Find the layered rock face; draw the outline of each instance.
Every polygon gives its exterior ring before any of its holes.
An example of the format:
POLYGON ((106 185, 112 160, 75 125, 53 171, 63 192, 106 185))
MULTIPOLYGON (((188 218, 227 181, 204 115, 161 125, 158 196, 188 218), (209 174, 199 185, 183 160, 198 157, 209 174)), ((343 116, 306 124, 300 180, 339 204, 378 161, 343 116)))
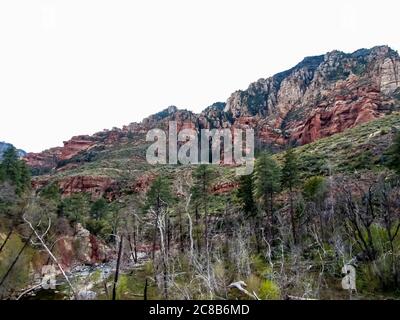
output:
POLYGON ((400 56, 386 45, 369 49, 362 49, 350 54, 335 51, 319 56, 306 58, 295 67, 266 79, 261 79, 251 84, 247 90, 234 92, 225 103, 217 103, 207 108, 198 115, 171 107, 144 120, 141 125, 133 124, 128 127, 134 130, 158 127, 167 130, 168 121, 175 120, 178 124, 178 130, 182 128, 252 128, 256 130, 257 137, 263 144, 281 146, 291 141, 300 144, 305 144, 336 133, 382 116, 398 108, 400 99, 400 56))
POLYGON ((61 158, 62 151, 62 147, 55 147, 57 148, 52 148, 44 151, 40 153, 28 153, 24 158, 27 163, 31 168, 36 168, 39 172, 43 172, 52 168, 56 167, 58 162, 61 158))
MULTIPOLYGON (((113 250, 107 246, 104 242, 93 235, 80 224, 79 223, 74 226, 73 230, 70 230, 59 239, 55 244, 53 249, 56 254, 61 264, 65 270, 68 270, 76 264, 92 265, 109 261, 113 258, 115 254, 113 250)), ((73 228, 68 225, 67 228, 69 229, 73 228)), ((48 259, 47 254, 44 258, 48 259)))
POLYGON ((60 161, 68 160, 82 152, 87 151, 91 147, 95 145, 101 141, 99 135, 101 134, 97 134, 93 136, 76 136, 65 142, 63 147, 57 147, 50 149, 44 151, 40 153, 29 153, 24 157, 28 165, 33 168, 37 168, 43 170, 48 170, 52 169, 56 167, 60 161))
POLYGON ((399 55, 388 47, 382 46, 369 50, 363 49, 350 54, 334 51, 322 56, 307 58, 292 69, 267 79, 262 79, 250 85, 246 91, 238 91, 232 94, 228 100, 224 111, 232 114, 234 124, 240 124, 242 120, 251 117, 257 119, 257 126, 260 139, 266 143, 275 142, 279 144, 293 140, 301 144, 309 143, 317 139, 337 133, 383 115, 393 110, 398 106, 400 87, 400 60, 399 55))
MULTIPOLYGON (((198 114, 172 106, 137 123, 132 123, 120 129, 105 130, 90 136, 77 136, 65 142, 63 147, 54 148, 37 154, 28 154, 25 159, 30 166, 39 170, 39 174, 43 170, 68 170, 76 167, 88 160, 96 150, 103 150, 134 139, 139 144, 144 144, 147 131, 153 128, 159 128, 168 131, 169 121, 176 121, 178 131, 183 129, 224 128, 251 128, 255 130, 257 147, 268 147, 279 149, 289 143, 306 144, 321 138, 335 134, 363 123, 383 116, 398 109, 400 105, 400 59, 399 54, 385 45, 370 49, 362 49, 350 54, 335 51, 319 56, 306 58, 300 63, 291 69, 251 84, 248 89, 234 92, 225 103, 215 103, 198 114), (71 163, 70 159, 79 159, 71 163)), ((84 190, 96 195, 103 194, 114 182, 103 177, 71 177, 62 182, 61 188, 68 194, 84 190)), ((142 189, 140 183, 132 189, 142 189)))
MULTIPOLYGON (((67 197, 73 194, 82 192, 87 193, 91 195, 93 200, 102 197, 112 200, 118 196, 119 188, 118 183, 114 180, 108 177, 102 176, 77 175, 75 176, 68 176, 61 179, 57 179, 56 182, 63 196, 67 197)), ((44 175, 32 180, 32 185, 35 190, 45 187, 52 178, 50 175, 44 175)), ((135 192, 140 192, 133 188, 135 192)), ((140 186, 142 184, 137 184, 140 186)))
POLYGON ((92 138, 89 136, 76 136, 71 139, 71 140, 64 142, 64 146, 61 150, 60 159, 69 159, 76 155, 80 152, 86 150, 92 146, 94 145, 96 140, 92 138))
POLYGON ((111 178, 105 177, 93 176, 95 177, 87 176, 73 176, 59 181, 59 186, 64 196, 65 195, 70 195, 74 193, 83 192, 89 193, 95 198, 105 195, 107 192, 111 192, 115 183, 111 178))

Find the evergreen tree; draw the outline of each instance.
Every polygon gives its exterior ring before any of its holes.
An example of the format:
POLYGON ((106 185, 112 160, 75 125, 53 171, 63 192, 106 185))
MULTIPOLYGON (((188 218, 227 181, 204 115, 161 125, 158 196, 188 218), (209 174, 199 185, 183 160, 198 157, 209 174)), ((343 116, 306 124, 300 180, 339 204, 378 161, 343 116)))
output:
POLYGON ((70 221, 74 223, 80 223, 84 225, 89 215, 90 207, 90 200, 88 194, 82 193, 76 193, 67 198, 63 199, 59 207, 60 215, 66 217, 70 221))
POLYGON ((97 200, 91 205, 90 211, 90 215, 92 219, 99 220, 105 217, 107 213, 108 208, 107 207, 107 201, 103 198, 101 198, 97 200))
POLYGON ((20 160, 17 151, 14 147, 10 147, 3 153, 3 160, 0 165, 0 181, 8 181, 12 183, 15 187, 16 193, 20 196, 30 185, 30 173, 28 168, 23 160, 20 160))
POLYGON ((106 236, 113 232, 113 227, 119 221, 118 212, 115 210, 113 210, 104 198, 99 198, 91 204, 89 212, 89 216, 86 222, 86 228, 94 234, 99 235, 106 236))
MULTIPOLYGON (((314 176, 309 178, 304 182, 302 192, 304 199, 308 202, 308 207, 312 206, 313 210, 307 210, 308 212, 306 219, 313 219, 313 215, 312 217, 311 214, 316 216, 319 220, 320 234, 321 239, 325 240, 325 208, 326 204, 324 202, 328 194, 329 190, 328 188, 329 186, 325 178, 320 176, 314 176)), ((302 203, 301 201, 298 205, 298 208, 302 203)), ((306 214, 307 212, 303 211, 306 214)))
POLYGON ((18 157, 16 149, 14 147, 10 147, 4 152, 3 156, 3 160, 1 163, 2 178, 5 180, 8 180, 12 182, 16 182, 19 178, 19 172, 18 157))
POLYGON ((215 177, 215 173, 211 166, 204 164, 200 164, 193 173, 194 183, 192 190, 192 196, 195 204, 196 216, 196 221, 198 224, 198 211, 201 206, 203 210, 204 226, 204 237, 206 249, 208 246, 208 229, 209 221, 208 208, 209 196, 208 191, 211 184, 215 177))
POLYGON ((53 201, 60 202, 61 200, 61 192, 59 186, 58 187, 57 183, 51 183, 46 186, 40 191, 40 196, 48 201, 53 201))
POLYGON ((274 206, 273 199, 274 194, 280 190, 281 175, 281 171, 279 166, 275 160, 267 153, 262 153, 257 160, 255 167, 255 189, 256 197, 260 199, 266 212, 272 215, 274 206))
POLYGON ((242 208, 242 209, 247 217, 256 215, 257 211, 256 203, 255 202, 253 192, 253 175, 245 175, 240 177, 239 186, 237 191, 236 196, 242 208))
POLYGON ((312 201, 316 203, 319 203, 323 201, 326 195, 327 191, 327 183, 324 177, 318 176, 314 176, 309 178, 304 182, 303 189, 303 194, 304 198, 308 201, 312 201))
POLYGON ((150 209, 152 209, 157 212, 158 212, 172 200, 171 185, 169 179, 165 177, 160 175, 153 182, 149 190, 146 195, 146 199, 144 207, 144 210, 147 211, 150 209))
POLYGON ((263 208, 267 215, 268 219, 269 225, 267 229, 272 239, 274 238, 276 221, 274 213, 274 194, 278 192, 280 189, 281 171, 279 166, 275 160, 267 153, 262 153, 259 157, 256 162, 255 169, 255 194, 257 198, 260 201, 263 208))
POLYGON ((292 227, 293 240, 296 245, 297 242, 296 219, 294 209, 294 199, 293 190, 300 181, 299 176, 299 165, 298 161, 297 156, 292 148, 289 148, 284 155, 284 162, 282 170, 282 185, 289 190, 290 212, 291 225, 292 227))

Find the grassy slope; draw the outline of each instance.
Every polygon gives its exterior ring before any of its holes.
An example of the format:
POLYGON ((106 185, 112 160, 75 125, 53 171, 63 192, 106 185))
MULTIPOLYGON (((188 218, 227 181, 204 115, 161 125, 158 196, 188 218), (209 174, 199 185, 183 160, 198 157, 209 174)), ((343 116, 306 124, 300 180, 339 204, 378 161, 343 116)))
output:
MULTIPOLYGON (((351 173, 357 170, 367 169, 368 170, 379 170, 383 167, 384 153, 391 143, 395 133, 400 130, 400 113, 394 113, 382 118, 369 122, 335 135, 321 139, 310 144, 299 147, 295 149, 300 161, 301 168, 304 176, 309 176, 321 174, 326 174, 331 170, 335 173, 351 173)), ((278 161, 282 161, 283 153, 275 155, 278 161)))
MULTIPOLYGON (((383 167, 384 153, 390 144, 396 131, 400 130, 400 113, 394 113, 382 118, 369 122, 335 135, 321 139, 310 144, 298 147, 295 150, 300 160, 301 168, 304 177, 315 175, 327 175, 330 169, 333 173, 346 173, 350 174, 358 170, 379 170, 383 167)), ((147 163, 145 157, 148 144, 143 136, 137 136, 132 141, 118 144, 100 151, 94 151, 94 157, 88 162, 80 162, 76 168, 66 168, 55 173, 51 178, 56 179, 77 175, 100 176, 110 177, 119 181, 132 181, 147 171, 161 172, 173 178, 181 177, 184 170, 191 170, 186 166, 152 166, 147 163)), ((235 169, 215 166, 217 170, 216 176, 219 183, 226 181, 231 181, 235 179, 235 169)), ((275 157, 280 163, 283 157, 283 153, 277 153, 275 157)))

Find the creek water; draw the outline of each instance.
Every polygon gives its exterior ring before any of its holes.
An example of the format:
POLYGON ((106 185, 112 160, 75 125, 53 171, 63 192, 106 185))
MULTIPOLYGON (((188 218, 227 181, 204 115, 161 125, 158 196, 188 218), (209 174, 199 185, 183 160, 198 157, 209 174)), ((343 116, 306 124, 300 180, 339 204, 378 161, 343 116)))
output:
MULTIPOLYGON (((97 264, 92 266, 82 265, 78 265, 72 268, 66 273, 75 291, 75 297, 65 278, 60 274, 56 276, 56 285, 55 289, 44 289, 40 284, 40 279, 31 286, 39 285, 37 288, 23 295, 20 299, 23 300, 66 300, 78 298, 80 300, 107 299, 112 289, 111 286, 114 278, 116 266, 116 261, 110 261, 112 262, 97 264)), ((121 275, 127 276, 131 278, 137 276, 138 271, 142 270, 143 266, 148 260, 147 255, 139 253, 137 263, 131 261, 123 266, 120 271, 121 275)))
MULTIPOLYGON (((89 299, 95 299, 99 293, 95 291, 95 287, 100 283, 110 278, 114 273, 115 267, 115 263, 105 263, 91 266, 80 265, 76 266, 66 273, 79 297, 84 300, 89 299)), ((62 275, 57 275, 56 280, 56 289, 44 289, 40 287, 24 295, 20 300, 68 300, 73 298, 72 290, 71 289, 62 275)))

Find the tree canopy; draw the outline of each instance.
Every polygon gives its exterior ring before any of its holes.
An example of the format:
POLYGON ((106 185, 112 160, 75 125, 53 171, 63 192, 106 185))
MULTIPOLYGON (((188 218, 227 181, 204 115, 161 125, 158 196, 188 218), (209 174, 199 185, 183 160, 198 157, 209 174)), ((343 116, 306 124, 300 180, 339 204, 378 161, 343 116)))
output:
POLYGON ((11 183, 15 188, 16 194, 20 195, 26 190, 30 187, 30 173, 28 168, 24 161, 19 158, 17 151, 14 147, 10 147, 4 152, 2 161, 0 164, 0 181, 7 181, 11 183))

